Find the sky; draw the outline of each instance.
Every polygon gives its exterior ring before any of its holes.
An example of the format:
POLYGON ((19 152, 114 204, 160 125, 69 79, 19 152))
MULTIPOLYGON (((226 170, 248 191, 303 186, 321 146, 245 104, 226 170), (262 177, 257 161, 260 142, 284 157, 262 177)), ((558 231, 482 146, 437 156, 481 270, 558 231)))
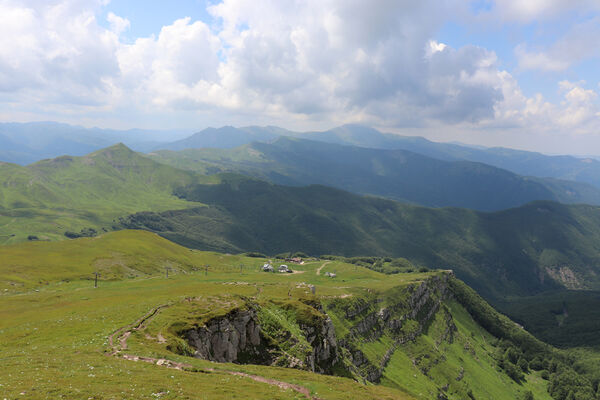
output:
POLYGON ((0 122, 56 121, 92 127, 200 130, 210 126, 275 125, 294 130, 322 130, 349 123, 358 123, 399 134, 423 136, 433 140, 518 148, 554 154, 600 154, 600 0, 319 0, 0 0, 0 122))

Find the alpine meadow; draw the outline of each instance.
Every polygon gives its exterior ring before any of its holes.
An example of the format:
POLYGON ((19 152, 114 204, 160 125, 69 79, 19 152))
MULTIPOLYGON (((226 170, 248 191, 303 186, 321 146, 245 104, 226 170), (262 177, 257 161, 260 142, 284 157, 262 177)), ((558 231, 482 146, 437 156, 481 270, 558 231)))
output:
POLYGON ((0 267, 0 399, 145 399, 600 400, 600 150, 600 6, 594 1, 443 0, 402 1, 230 0, 155 2, 112 0, 0 0, 0 267))

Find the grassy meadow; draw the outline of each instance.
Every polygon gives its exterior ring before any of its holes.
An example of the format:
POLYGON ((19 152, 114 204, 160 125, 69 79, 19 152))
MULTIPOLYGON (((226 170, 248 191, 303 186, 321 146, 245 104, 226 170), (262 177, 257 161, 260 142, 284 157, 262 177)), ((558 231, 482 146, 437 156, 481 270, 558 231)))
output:
MULTIPOLYGON (((521 384, 514 383, 495 366, 492 357, 495 339, 477 324, 457 302, 448 302, 417 340, 397 348, 386 369, 381 385, 366 384, 347 378, 316 374, 300 370, 255 365, 221 364, 192 358, 170 351, 170 326, 183 323, 197 324, 249 301, 276 310, 284 302, 320 301, 331 316, 339 339, 351 329, 341 312, 328 306, 332 302, 379 297, 382 305, 392 304, 404 289, 418 284, 441 272, 383 274, 358 266, 336 261, 313 260, 301 265, 291 265, 294 274, 261 272, 265 259, 192 250, 177 245, 151 233, 140 231, 119 231, 92 238, 83 238, 55 243, 33 242, 0 247, 2 286, 0 297, 0 355, 3 365, 0 374, 0 394, 7 398, 74 398, 113 399, 117 398, 216 399, 254 398, 277 399, 297 399, 306 397, 297 391, 231 373, 240 373, 300 386, 308 390, 313 397, 324 399, 347 399, 350 392, 355 399, 429 399, 447 382, 449 399, 462 399, 470 388, 481 399, 515 399, 527 390, 534 392, 537 399, 549 399, 545 390, 547 382, 531 372, 521 384), (192 367, 178 370, 140 361, 136 362, 112 356, 108 338, 119 329, 131 325, 151 310, 162 305, 167 305, 141 329, 133 332, 127 343, 126 353, 188 364, 192 367), (458 327, 453 342, 442 339, 447 315, 451 315, 458 327), (94 271, 100 271, 99 288, 94 288, 92 277, 94 271), (424 363, 438 359, 434 367, 422 368, 424 363), (336 272, 337 278, 326 277, 325 272, 336 272), (456 380, 463 367, 464 381, 456 380), (313 295, 308 285, 317 287, 313 295)), ((370 360, 378 361, 393 342, 384 334, 379 339, 360 343, 361 349, 370 360)))

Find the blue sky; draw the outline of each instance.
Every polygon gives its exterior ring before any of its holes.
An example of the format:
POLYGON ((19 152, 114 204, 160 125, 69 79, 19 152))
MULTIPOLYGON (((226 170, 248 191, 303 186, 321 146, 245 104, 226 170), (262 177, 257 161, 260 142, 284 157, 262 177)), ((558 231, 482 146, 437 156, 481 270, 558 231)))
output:
POLYGON ((75 0, 7 0, 0 2, 0 39, 0 121, 48 120, 111 128, 202 129, 209 126, 234 125, 276 125, 295 130, 325 129, 345 123, 360 123, 398 134, 418 135, 441 141, 460 141, 491 146, 506 146, 550 152, 587 153, 600 143, 600 73, 600 2, 593 0, 422 0, 417 2, 390 0, 181 0, 177 1, 75 0))
POLYGON ((215 21, 206 10, 211 2, 204 0, 178 0, 174 1, 154 0, 112 0, 102 11, 98 20, 106 27, 110 26, 106 20, 109 11, 130 21, 130 27, 125 34, 125 40, 133 41, 137 38, 158 35, 162 27, 170 25, 176 20, 185 17, 189 17, 193 20, 199 20, 211 24, 215 21))
POLYGON ((457 48, 471 44, 493 50, 498 56, 501 67, 511 72, 518 80, 523 91, 528 97, 540 93, 550 100, 555 102, 561 99, 556 87, 556 82, 564 80, 575 81, 585 80, 589 87, 597 86, 600 81, 600 60, 597 56, 577 64, 564 71, 548 71, 526 70, 519 68, 519 63, 514 50, 521 44, 525 44, 533 49, 543 49, 550 46, 566 34, 573 26, 579 22, 594 18, 594 14, 587 16, 566 16, 546 22, 532 21, 526 24, 509 23, 505 24, 494 24, 488 27, 477 24, 468 24, 463 21, 447 21, 440 29, 436 36, 438 40, 457 48))

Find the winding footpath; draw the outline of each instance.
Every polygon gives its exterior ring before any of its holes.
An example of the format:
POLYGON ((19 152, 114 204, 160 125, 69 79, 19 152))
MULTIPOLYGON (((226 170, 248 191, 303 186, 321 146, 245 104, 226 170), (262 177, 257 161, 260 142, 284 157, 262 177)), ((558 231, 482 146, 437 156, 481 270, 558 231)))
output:
POLYGON ((316 275, 320 275, 320 273, 323 267, 324 267, 328 264, 332 262, 331 261, 327 261, 323 263, 316 271, 316 275))
POLYGON ((108 355, 136 362, 140 361, 168 368, 179 370, 186 370, 192 372, 215 373, 222 373, 251 379, 257 382, 263 383, 278 387, 285 390, 293 390, 303 395, 312 400, 323 400, 311 395, 308 388, 298 385, 259 376, 236 371, 220 370, 216 370, 211 368, 199 370, 190 364, 172 361, 171 360, 140 356, 124 353, 127 348, 127 341, 133 331, 137 331, 144 328, 150 320, 158 314, 163 309, 170 306, 172 304, 164 304, 154 308, 132 324, 128 325, 117 330, 108 337, 108 342, 110 349, 108 355))

